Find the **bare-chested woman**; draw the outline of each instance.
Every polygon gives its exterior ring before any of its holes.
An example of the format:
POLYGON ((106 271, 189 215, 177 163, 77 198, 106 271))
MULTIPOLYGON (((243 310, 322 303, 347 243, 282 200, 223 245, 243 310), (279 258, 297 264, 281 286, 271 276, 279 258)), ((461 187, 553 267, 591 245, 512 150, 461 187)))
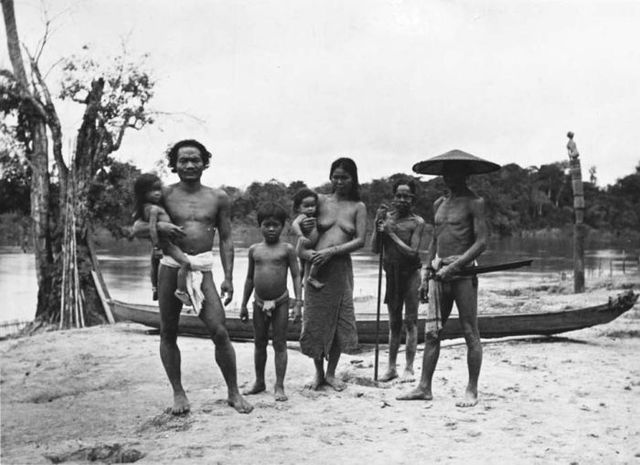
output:
POLYGON ((302 332, 300 342, 302 352, 313 359, 316 371, 314 380, 311 385, 312 389, 317 389, 326 384, 339 391, 345 388, 345 384, 337 378, 335 372, 341 353, 357 344, 357 336, 353 300, 353 274, 350 253, 363 247, 365 243, 366 221, 366 206, 360 201, 357 168, 355 162, 349 158, 339 158, 331 164, 330 177, 333 188, 333 194, 319 196, 317 219, 310 217, 302 221, 300 226, 303 232, 308 233, 317 221, 319 236, 315 251, 309 250, 303 258, 320 266, 317 278, 326 285, 320 289, 305 285, 305 295, 302 332), (325 373, 323 358, 328 358, 328 363, 325 373))

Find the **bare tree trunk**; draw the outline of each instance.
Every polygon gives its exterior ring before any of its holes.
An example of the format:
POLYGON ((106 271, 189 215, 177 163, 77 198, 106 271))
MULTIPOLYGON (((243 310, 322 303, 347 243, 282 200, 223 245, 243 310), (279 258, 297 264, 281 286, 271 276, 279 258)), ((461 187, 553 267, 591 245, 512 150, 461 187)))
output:
MULTIPOLYGON (((50 182, 48 167, 48 145, 46 120, 34 103, 26 99, 22 111, 27 112, 32 140, 27 149, 27 154, 32 170, 30 192, 32 227, 32 231, 36 262, 36 271, 38 286, 38 302, 36 312, 36 317, 46 311, 48 298, 53 288, 52 282, 53 260, 51 240, 49 230, 50 206, 49 202, 50 182)), ((13 0, 2 0, 2 5, 9 53, 16 80, 25 92, 29 92, 29 84, 23 61, 16 24, 13 0)))
POLYGON ((52 243, 49 228, 49 217, 50 213, 49 200, 49 174, 48 169, 46 124, 37 121, 33 126, 32 132, 33 136, 33 152, 31 157, 31 166, 32 170, 30 199, 31 203, 32 231, 36 264, 36 271, 38 286, 38 296, 35 316, 38 317, 47 312, 49 297, 53 291, 52 277, 53 271, 53 264, 52 243))

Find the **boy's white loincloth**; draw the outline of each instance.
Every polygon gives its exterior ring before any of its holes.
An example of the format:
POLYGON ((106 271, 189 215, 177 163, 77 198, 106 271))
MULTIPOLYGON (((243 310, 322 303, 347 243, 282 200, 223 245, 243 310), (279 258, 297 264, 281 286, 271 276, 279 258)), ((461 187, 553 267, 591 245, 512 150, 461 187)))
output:
MULTIPOLYGON (((193 305, 195 311, 199 314, 204 300, 204 295, 201 288, 203 279, 203 272, 211 272, 214 264, 214 255, 212 251, 208 251, 195 255, 184 254, 188 257, 190 264, 190 270, 187 272, 186 279, 187 292, 193 305)), ((160 262, 162 265, 173 268, 180 268, 180 264, 174 259, 168 255, 164 255, 160 262)))

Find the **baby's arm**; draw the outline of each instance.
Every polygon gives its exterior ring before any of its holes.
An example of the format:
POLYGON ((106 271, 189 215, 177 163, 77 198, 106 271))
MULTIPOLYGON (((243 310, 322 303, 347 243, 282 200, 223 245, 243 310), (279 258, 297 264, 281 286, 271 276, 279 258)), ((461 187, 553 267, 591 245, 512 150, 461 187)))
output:
POLYGON ((254 271, 255 265, 253 256, 254 250, 253 246, 249 248, 248 255, 248 263, 247 276, 245 282, 243 295, 240 312, 240 317, 241 321, 246 322, 248 321, 249 317, 247 306, 248 301, 253 291, 254 287, 254 271))
POLYGON ((300 214, 295 218, 291 224, 291 227, 295 235, 298 237, 304 236, 304 234, 301 229, 300 224, 302 220, 306 218, 306 215, 302 214, 300 214))

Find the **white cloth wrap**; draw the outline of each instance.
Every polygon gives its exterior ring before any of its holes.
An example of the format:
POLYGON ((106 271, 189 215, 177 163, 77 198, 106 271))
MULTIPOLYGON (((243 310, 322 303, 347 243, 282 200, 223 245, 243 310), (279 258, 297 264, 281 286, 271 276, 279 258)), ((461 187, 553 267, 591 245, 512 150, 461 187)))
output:
MULTIPOLYGON (((194 308, 198 314, 202 307, 204 300, 204 295, 201 288, 203 280, 203 272, 211 272, 214 264, 214 255, 212 251, 208 251, 195 255, 184 254, 188 257, 190 264, 190 269, 187 273, 186 278, 186 282, 187 292, 194 308)), ((162 265, 173 268, 180 268, 180 264, 175 259, 168 255, 164 255, 160 262, 162 265)))

